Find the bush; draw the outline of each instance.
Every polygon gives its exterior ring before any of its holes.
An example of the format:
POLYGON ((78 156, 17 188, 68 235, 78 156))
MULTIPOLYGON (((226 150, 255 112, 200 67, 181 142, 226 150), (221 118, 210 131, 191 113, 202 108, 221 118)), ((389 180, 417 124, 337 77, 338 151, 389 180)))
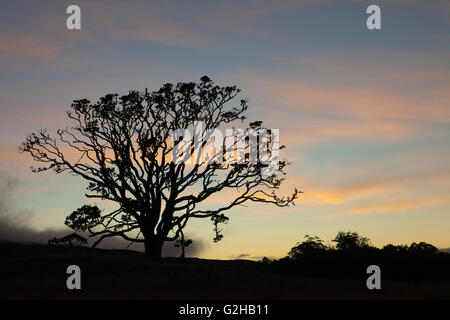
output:
POLYGON ((49 246, 58 247, 81 247, 86 246, 88 242, 85 238, 81 236, 76 233, 73 233, 68 235, 61 238, 57 238, 55 237, 49 240, 48 243, 49 246))

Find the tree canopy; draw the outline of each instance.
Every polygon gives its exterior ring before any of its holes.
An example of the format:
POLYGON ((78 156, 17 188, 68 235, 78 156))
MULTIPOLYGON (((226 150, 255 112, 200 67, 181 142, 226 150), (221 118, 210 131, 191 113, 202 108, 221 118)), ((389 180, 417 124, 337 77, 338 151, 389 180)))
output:
POLYGON ((266 137, 233 139, 230 146, 214 140, 225 151, 212 154, 212 161, 201 156, 211 145, 211 131, 246 120, 247 100, 241 99, 235 104, 235 99, 240 91, 236 86, 217 86, 206 75, 197 83, 191 82, 165 85, 157 91, 130 91, 127 95, 108 94, 93 103, 86 99, 74 100, 67 115, 72 124, 52 135, 45 129, 30 134, 19 149, 43 165, 33 168, 34 172, 53 170, 58 174, 66 172, 83 178, 87 183, 86 197, 115 202, 118 208, 111 212, 104 212, 95 206, 85 205, 71 213, 65 223, 76 230, 85 231, 98 238, 94 246, 107 237, 119 236, 129 241, 144 242, 147 255, 154 258, 160 258, 162 243, 182 238, 182 231, 192 218, 210 218, 213 224, 216 242, 222 238, 220 224, 228 220, 227 211, 248 201, 274 204, 280 208, 293 204, 299 193, 296 189, 286 196, 281 196, 276 193, 284 179, 287 162, 276 158, 276 165, 269 175, 263 172, 271 165, 259 159, 260 148, 255 161, 251 152, 252 144, 263 145, 275 141, 271 131, 262 127, 262 121, 251 122, 243 133, 266 132, 266 137), (202 205, 210 196, 228 190, 237 190, 238 194, 222 205, 213 207, 202 205), (226 147, 240 148, 246 156, 242 159, 225 158, 226 147), (193 133, 193 139, 188 141, 181 135, 174 134, 192 129, 198 123, 202 124, 201 132, 193 133), (192 155, 193 161, 174 161, 174 154, 186 160, 186 155, 192 155), (207 139, 195 141, 200 136, 207 139))

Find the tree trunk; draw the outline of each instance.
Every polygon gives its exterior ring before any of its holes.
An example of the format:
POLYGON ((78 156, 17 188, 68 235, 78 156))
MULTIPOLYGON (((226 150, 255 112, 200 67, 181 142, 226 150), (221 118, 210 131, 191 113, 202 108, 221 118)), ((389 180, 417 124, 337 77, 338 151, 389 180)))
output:
POLYGON ((163 242, 158 237, 152 236, 154 237, 149 237, 145 238, 145 243, 144 241, 145 247, 145 255, 147 259, 154 260, 161 260, 163 242))

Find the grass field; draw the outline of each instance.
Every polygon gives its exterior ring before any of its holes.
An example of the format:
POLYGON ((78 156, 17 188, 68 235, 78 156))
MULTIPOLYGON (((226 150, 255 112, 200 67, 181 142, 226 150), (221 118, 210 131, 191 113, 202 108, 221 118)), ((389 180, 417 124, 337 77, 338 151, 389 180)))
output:
POLYGON ((250 299, 254 300, 265 299, 293 300, 300 299, 450 299, 450 282, 426 283, 382 281, 382 290, 368 290, 364 281, 323 277, 313 277, 277 271, 261 263, 245 260, 217 260, 164 258, 160 261, 146 261, 142 253, 130 251, 77 248, 53 248, 44 246, 3 243, 0 247, 0 299, 193 299, 250 299), (81 268, 81 290, 68 290, 66 286, 66 268, 73 263, 81 268))

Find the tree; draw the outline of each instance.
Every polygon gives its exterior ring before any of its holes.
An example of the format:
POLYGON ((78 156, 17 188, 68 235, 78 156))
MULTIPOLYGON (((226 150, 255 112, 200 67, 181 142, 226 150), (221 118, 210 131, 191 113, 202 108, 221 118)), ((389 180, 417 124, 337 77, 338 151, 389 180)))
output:
POLYGON ((425 242, 422 242, 418 243, 414 242, 409 246, 408 251, 413 254, 432 255, 436 254, 438 251, 438 249, 434 246, 430 244, 425 242))
MULTIPOLYGON (((251 150, 256 141, 247 137, 243 146, 241 138, 233 139, 231 145, 221 144, 223 152, 217 152, 208 159, 200 156, 211 147, 211 133, 225 126, 246 118, 247 100, 242 100, 232 107, 228 106, 240 91, 236 86, 218 87, 205 75, 198 83, 165 84, 160 90, 149 92, 130 91, 128 95, 108 94, 93 103, 86 99, 75 100, 67 114, 73 126, 58 130, 53 137, 45 130, 31 133, 19 149, 29 154, 36 161, 43 163, 43 167, 31 168, 35 172, 53 170, 58 174, 66 172, 82 177, 88 183, 86 197, 112 201, 118 205, 118 209, 107 213, 101 211, 95 206, 83 206, 67 217, 66 224, 77 230, 89 232, 90 236, 98 236, 95 246, 107 237, 119 236, 129 241, 144 243, 147 257, 157 259, 161 257, 163 242, 178 240, 189 220, 197 218, 210 218, 214 226, 215 242, 223 238, 219 226, 230 218, 225 214, 231 209, 248 201, 268 203, 283 207, 293 204, 299 193, 296 189, 286 197, 275 194, 284 179, 286 162, 278 159, 270 174, 264 174, 270 165, 260 159, 253 161, 251 150), (204 202, 213 195, 227 190, 237 190, 238 194, 226 204, 215 208, 205 207, 204 202), (193 134, 193 139, 189 140, 178 132, 186 132, 199 123, 204 125, 201 131, 193 134), (245 159, 226 158, 224 154, 234 149, 244 152, 245 159), (195 162, 189 164, 190 154, 195 162), (199 136, 208 138, 198 142, 199 136)), ((262 128, 262 121, 249 123, 245 133, 268 132, 266 137, 258 137, 258 147, 270 143, 273 137, 270 130, 262 128)))
POLYGON ((406 245, 398 245, 388 244, 384 246, 383 245, 382 252, 389 255, 395 255, 399 256, 400 255, 404 255, 408 250, 408 246, 406 245))
POLYGON ((368 238, 360 236, 357 232, 344 232, 340 231, 337 235, 332 241, 337 243, 336 248, 341 250, 361 248, 366 248, 370 247, 370 242, 368 238))
POLYGON ((72 233, 61 238, 57 238, 55 237, 49 240, 48 243, 49 246, 62 247, 82 247, 88 244, 87 240, 83 237, 76 233, 72 233))
POLYGON ((295 260, 302 256, 307 255, 315 255, 320 254, 325 252, 327 248, 323 243, 323 240, 316 236, 305 235, 304 239, 307 239, 293 247, 288 254, 289 258, 295 260))

